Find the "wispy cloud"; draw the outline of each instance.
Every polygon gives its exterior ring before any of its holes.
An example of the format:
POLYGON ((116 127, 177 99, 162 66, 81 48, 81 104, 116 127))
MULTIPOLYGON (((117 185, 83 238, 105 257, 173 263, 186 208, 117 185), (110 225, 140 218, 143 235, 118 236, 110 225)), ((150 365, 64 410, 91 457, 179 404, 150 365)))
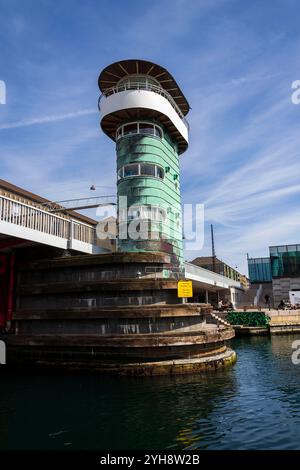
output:
POLYGON ((35 125, 47 124, 59 121, 63 121, 69 119, 73 119, 79 117, 98 113, 97 109, 91 108, 93 109, 85 109, 73 112, 61 114, 54 115, 44 116, 8 123, 0 124, 0 130, 9 129, 13 129, 35 125))
MULTIPOLYGON (((114 144, 99 131, 99 120, 95 104, 98 97, 97 74, 102 67, 121 58, 139 57, 155 61, 168 68, 178 81, 193 108, 188 116, 191 129, 189 150, 181 157, 182 179, 181 187, 184 202, 205 203, 207 229, 210 222, 214 222, 217 254, 246 271, 245 255, 248 250, 252 256, 266 254, 269 244, 299 241, 299 211, 300 139, 299 134, 300 108, 290 103, 290 83, 299 78, 300 62, 299 53, 300 37, 298 21, 300 5, 282 0, 273 3, 271 18, 269 6, 255 0, 246 6, 235 0, 192 1, 186 0, 154 0, 141 8, 141 1, 126 2, 105 0, 99 2, 94 0, 70 9, 71 0, 60 2, 59 14, 48 0, 31 9, 21 3, 16 14, 15 2, 5 2, 5 22, 0 32, 1 64, 9 94, 9 103, 0 109, 0 130, 12 130, 0 134, 0 166, 1 176, 54 199, 87 195, 90 181, 102 186, 114 186, 116 177, 114 144), (145 30, 153 32, 151 41, 145 30)), ((188 257, 204 254, 209 250, 209 236, 203 250, 188 257)))

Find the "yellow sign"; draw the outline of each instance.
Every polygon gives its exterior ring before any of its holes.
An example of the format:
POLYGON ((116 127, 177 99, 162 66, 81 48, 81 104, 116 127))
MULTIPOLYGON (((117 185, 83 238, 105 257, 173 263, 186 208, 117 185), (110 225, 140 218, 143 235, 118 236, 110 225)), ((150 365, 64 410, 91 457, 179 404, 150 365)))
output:
POLYGON ((189 297, 193 297, 193 290, 192 281, 178 281, 178 297, 186 298, 189 297))

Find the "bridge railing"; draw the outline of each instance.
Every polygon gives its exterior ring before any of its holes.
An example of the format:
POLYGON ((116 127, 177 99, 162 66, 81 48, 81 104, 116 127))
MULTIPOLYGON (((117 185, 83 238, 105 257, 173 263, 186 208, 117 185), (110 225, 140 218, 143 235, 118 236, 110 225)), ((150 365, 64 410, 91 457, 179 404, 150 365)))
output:
POLYGON ((185 261, 185 273, 187 278, 198 280, 199 278, 199 281, 203 280, 203 282, 208 283, 215 286, 224 288, 233 287, 241 288, 242 287, 240 282, 229 278, 217 273, 215 273, 206 269, 185 261))
POLYGON ((63 238, 68 238, 70 221, 62 217, 52 214, 37 207, 11 199, 2 195, 0 197, 0 220, 6 222, 21 226, 22 227, 31 229, 63 238))
POLYGON ((170 279, 179 280, 184 279, 184 273, 182 269, 174 267, 165 267, 157 266, 159 267, 151 266, 146 266, 145 269, 145 276, 157 279, 166 278, 170 279))
MULTIPOLYGON (((96 231, 94 227, 76 220, 65 218, 59 215, 51 213, 38 207, 25 203, 17 201, 6 196, 0 195, 0 223, 4 222, 15 225, 20 226, 20 228, 30 229, 63 239, 68 240, 74 240, 93 245, 96 241, 96 231)), ((1 225, 0 227, 0 234, 1 232, 1 225)))
POLYGON ((96 231, 94 227, 88 225, 81 222, 75 221, 73 218, 71 221, 72 230, 71 228, 71 238, 72 238, 79 241, 90 244, 96 244, 96 231))

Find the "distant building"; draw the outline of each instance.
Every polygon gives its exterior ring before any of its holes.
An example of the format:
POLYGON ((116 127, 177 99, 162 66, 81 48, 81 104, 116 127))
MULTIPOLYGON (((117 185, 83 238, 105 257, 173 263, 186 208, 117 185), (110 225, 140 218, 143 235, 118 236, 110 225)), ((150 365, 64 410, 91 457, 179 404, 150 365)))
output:
MULTIPOLYGON (((241 276, 242 276, 239 272, 228 265, 221 260, 217 258, 213 259, 212 255, 207 257, 203 256, 204 257, 198 257, 194 259, 191 263, 206 269, 222 275, 236 281, 241 281, 241 276)), ((246 283, 245 279, 242 280, 246 283)))
POLYGON ((269 257, 257 258, 248 258, 248 263, 249 277, 252 284, 272 283, 272 287, 274 302, 274 306, 278 305, 281 299, 288 300, 290 291, 300 291, 300 244, 295 244, 291 245, 269 246, 269 257))
POLYGON ((295 276, 300 278, 300 244, 294 245, 273 246, 269 247, 272 278, 284 277, 286 278, 295 276))
POLYGON ((239 279, 241 284, 242 284, 245 289, 249 289, 250 287, 250 282, 249 278, 245 275, 240 274, 240 279, 239 279))
POLYGON ((248 258, 248 264, 249 278, 251 283, 263 283, 272 281, 271 266, 271 262, 269 257, 263 257, 259 258, 248 258))
POLYGON ((269 247, 271 267, 273 291, 275 306, 279 303, 281 299, 285 300, 289 300, 289 293, 292 291, 300 291, 300 244, 295 244, 293 245, 273 246, 269 247))

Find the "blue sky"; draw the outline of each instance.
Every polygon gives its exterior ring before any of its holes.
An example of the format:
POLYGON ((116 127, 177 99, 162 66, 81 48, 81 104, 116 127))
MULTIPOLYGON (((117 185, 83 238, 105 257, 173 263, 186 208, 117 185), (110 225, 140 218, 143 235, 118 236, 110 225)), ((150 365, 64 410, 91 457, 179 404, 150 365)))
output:
POLYGON ((7 84, 7 105, 0 105, 0 177, 54 200, 93 195, 89 190, 91 183, 99 188, 96 194, 115 194, 115 146, 99 129, 97 77, 101 69, 112 62, 126 58, 143 58, 163 65, 176 77, 192 108, 188 116, 191 130, 189 150, 181 157, 181 180, 183 203, 205 203, 206 236, 204 249, 186 255, 187 259, 210 253, 209 224, 214 223, 217 255, 242 271, 246 272, 246 253, 255 256, 266 255, 268 245, 300 242, 300 131, 300 107, 291 103, 291 83, 300 78, 300 2, 288 0, 154 0, 150 2, 130 0, 63 0, 56 2, 49 0, 0 0, 0 78, 7 84))

